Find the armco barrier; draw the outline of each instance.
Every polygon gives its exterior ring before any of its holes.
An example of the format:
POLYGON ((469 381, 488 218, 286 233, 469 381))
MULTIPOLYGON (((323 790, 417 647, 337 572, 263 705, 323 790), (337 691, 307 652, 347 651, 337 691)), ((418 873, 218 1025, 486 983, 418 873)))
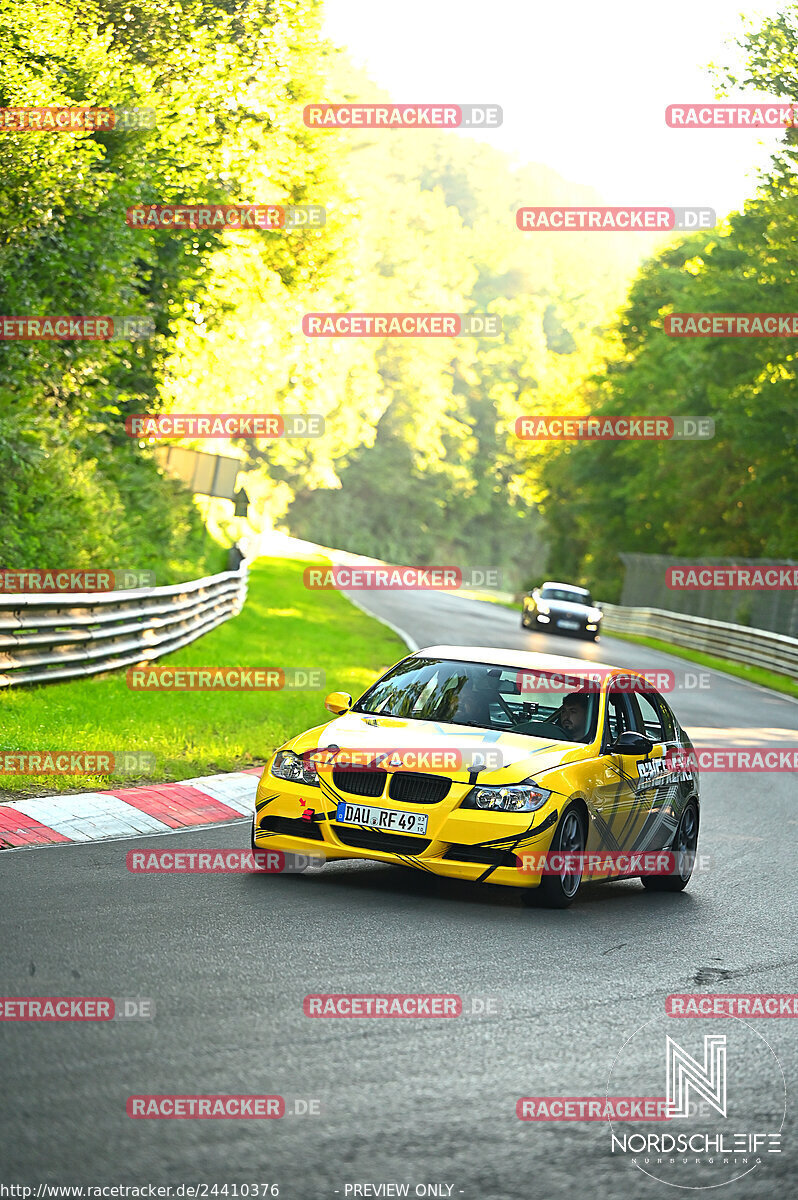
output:
POLYGON ((602 630, 607 633, 630 634, 651 637, 737 662, 760 667, 798 679, 798 639, 769 631, 653 608, 626 607, 603 603, 602 630))
POLYGON ((769 567, 795 565, 795 559, 728 557, 679 558, 671 555, 622 552, 618 555, 625 568, 620 604, 624 607, 638 609, 647 607, 777 633, 790 638, 798 638, 798 592, 788 588, 760 590, 669 588, 667 571, 672 568, 745 567, 765 569, 769 567))
POLYGON ((235 569, 181 584, 125 591, 36 595, 30 594, 0 595, 0 688, 35 683, 47 683, 112 671, 158 658, 185 646, 241 611, 247 594, 248 562, 242 560, 235 569))

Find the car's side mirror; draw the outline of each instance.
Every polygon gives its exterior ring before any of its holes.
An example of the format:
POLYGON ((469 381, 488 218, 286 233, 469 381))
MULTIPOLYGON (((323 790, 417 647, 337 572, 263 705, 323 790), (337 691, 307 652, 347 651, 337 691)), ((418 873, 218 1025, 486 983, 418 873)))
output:
POLYGON ((648 755, 652 751, 654 744, 648 737, 635 731, 624 731, 618 735, 610 748, 611 752, 620 754, 639 755, 648 755))
POLYGON ((341 715, 347 711, 352 707, 353 700, 351 695, 347 693, 337 691, 329 694, 325 700, 325 708, 329 711, 337 715, 341 715))

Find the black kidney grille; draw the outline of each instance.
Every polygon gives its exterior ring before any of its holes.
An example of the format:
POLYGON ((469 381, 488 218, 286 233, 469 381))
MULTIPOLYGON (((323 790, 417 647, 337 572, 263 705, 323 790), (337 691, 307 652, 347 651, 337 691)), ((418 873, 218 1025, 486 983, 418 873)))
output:
POLYGON ((451 784, 449 778, 421 773, 397 772, 390 777, 389 794, 394 801, 418 804, 432 804, 440 802, 448 794, 451 784))
POLYGON ((333 770, 332 778, 334 786, 339 790, 354 795, 370 797, 377 797, 383 794, 387 775, 386 771, 369 769, 355 769, 339 768, 333 770))

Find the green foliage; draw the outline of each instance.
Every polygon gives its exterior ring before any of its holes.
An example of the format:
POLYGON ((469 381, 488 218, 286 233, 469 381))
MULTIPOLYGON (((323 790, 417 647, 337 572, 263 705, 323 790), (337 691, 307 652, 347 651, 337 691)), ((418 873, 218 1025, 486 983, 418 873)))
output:
MULTIPOLYGON (((135 342, 0 341, 0 556, 5 566, 157 563, 161 577, 201 570, 207 561, 202 523, 187 491, 173 484, 123 431, 127 413, 157 411, 165 402, 164 374, 182 316, 198 324, 212 277, 213 256, 225 239, 218 231, 141 231, 125 225, 125 209, 144 202, 302 201, 314 189, 323 161, 295 112, 297 96, 313 85, 318 42, 316 5, 305 0, 261 0, 213 5, 200 0, 148 0, 74 5, 57 0, 0 0, 0 106, 132 106, 155 109, 155 128, 139 132, 1 133, 0 138, 0 313, 8 315, 138 315, 153 318, 156 336, 135 342)), ((288 290, 316 272, 326 256, 314 238, 272 239, 262 235, 263 257, 288 290)))
MULTIPOLYGON (((673 341, 663 334, 668 311, 791 311, 798 264, 797 132, 790 129, 757 196, 722 228, 667 244, 639 272, 616 327, 608 332, 647 241, 643 236, 520 233, 514 211, 523 204, 586 204, 601 198, 539 164, 516 169, 506 155, 463 136, 435 131, 309 130, 301 123, 304 104, 319 99, 385 100, 385 95, 321 38, 318 0, 57 0, 0 0, 0 105, 133 105, 156 110, 155 128, 134 133, 0 134, 0 313, 151 316, 156 336, 133 342, 0 342, 0 555, 4 565, 152 565, 163 580, 205 569, 212 551, 192 497, 159 470, 148 448, 126 438, 123 418, 132 412, 321 412, 327 427, 323 438, 240 443, 255 520, 284 521, 296 534, 391 560, 502 566, 508 591, 550 572, 589 584, 607 600, 619 592, 619 550, 779 556, 793 551, 795 521, 795 361, 788 340, 673 341), (712 415, 717 431, 713 443, 550 445, 518 442, 513 429, 518 415, 575 412, 712 415), (128 206, 164 202, 316 203, 328 210, 324 229, 291 233, 140 230, 124 224, 128 206), (302 314, 313 310, 495 312, 505 331, 497 339, 305 339, 302 314)), ((794 97, 798 7, 792 4, 747 34, 745 76, 727 82, 794 97)), ((219 530, 231 524, 207 505, 219 530)))
MULTIPOLYGON (((534 480, 527 479, 525 458, 514 434, 514 419, 529 406, 553 404, 565 380, 583 374, 593 360, 597 327, 620 301, 635 252, 613 239, 577 246, 555 235, 520 234, 515 225, 515 209, 527 202, 579 203, 596 197, 541 167, 514 173, 509 158, 488 146, 451 134, 370 131, 331 135, 343 149, 339 166, 350 199, 332 213, 332 222, 356 221, 357 239, 350 242, 350 270, 316 293, 310 306, 315 310, 495 312, 503 318, 502 337, 320 342, 291 351, 292 377, 304 399, 327 416, 329 436, 292 462, 286 447, 277 445, 262 452, 268 472, 288 485, 275 504, 294 496, 285 521, 298 535, 395 561, 501 566, 510 590, 532 569, 543 570, 545 554, 534 480), (312 384, 302 378, 311 363, 316 376, 312 384)), ((385 97, 339 62, 338 96, 374 100, 385 97)), ((289 408, 296 392, 281 392, 289 408)))
MULTIPOLYGON (((798 445, 796 355, 792 339, 775 337, 670 339, 664 332, 663 317, 670 312, 794 312, 798 270, 798 134, 789 128, 755 196, 717 230, 688 237, 655 255, 636 279, 603 366, 577 389, 574 410, 596 414, 705 415, 715 419, 715 438, 706 442, 570 444, 549 455, 540 473, 553 573, 589 582, 600 598, 618 599, 622 575, 618 551, 664 553, 685 556, 793 557, 798 523, 798 445)), ((745 84, 768 94, 794 97, 795 63, 798 57, 798 5, 790 4, 779 17, 767 20, 744 40, 748 61, 741 81, 726 73, 730 85, 745 84)))

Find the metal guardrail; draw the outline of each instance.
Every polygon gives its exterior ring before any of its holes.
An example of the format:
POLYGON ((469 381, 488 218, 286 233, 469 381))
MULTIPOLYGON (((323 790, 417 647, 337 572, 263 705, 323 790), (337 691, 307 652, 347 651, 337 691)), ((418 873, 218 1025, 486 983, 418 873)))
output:
POLYGON ((633 608, 604 603, 602 627, 605 632, 628 633, 651 637, 737 662, 760 667, 789 676, 798 682, 798 639, 773 632, 655 608, 633 608))
POLYGON ((90 593, 0 595, 0 688, 35 683, 47 683, 107 672, 151 661, 185 646, 240 612, 247 594, 248 562, 237 555, 240 564, 234 569, 181 584, 133 590, 90 593))
POLYGON ((667 584, 668 568, 700 569, 706 567, 747 567, 764 570, 769 567, 795 566, 795 560, 788 558, 703 557, 691 559, 661 554, 628 553, 622 552, 619 557, 625 568, 620 604, 625 607, 658 609, 761 630, 766 630, 792 638, 798 637, 798 592, 787 588, 760 590, 706 589, 671 589, 667 584))

